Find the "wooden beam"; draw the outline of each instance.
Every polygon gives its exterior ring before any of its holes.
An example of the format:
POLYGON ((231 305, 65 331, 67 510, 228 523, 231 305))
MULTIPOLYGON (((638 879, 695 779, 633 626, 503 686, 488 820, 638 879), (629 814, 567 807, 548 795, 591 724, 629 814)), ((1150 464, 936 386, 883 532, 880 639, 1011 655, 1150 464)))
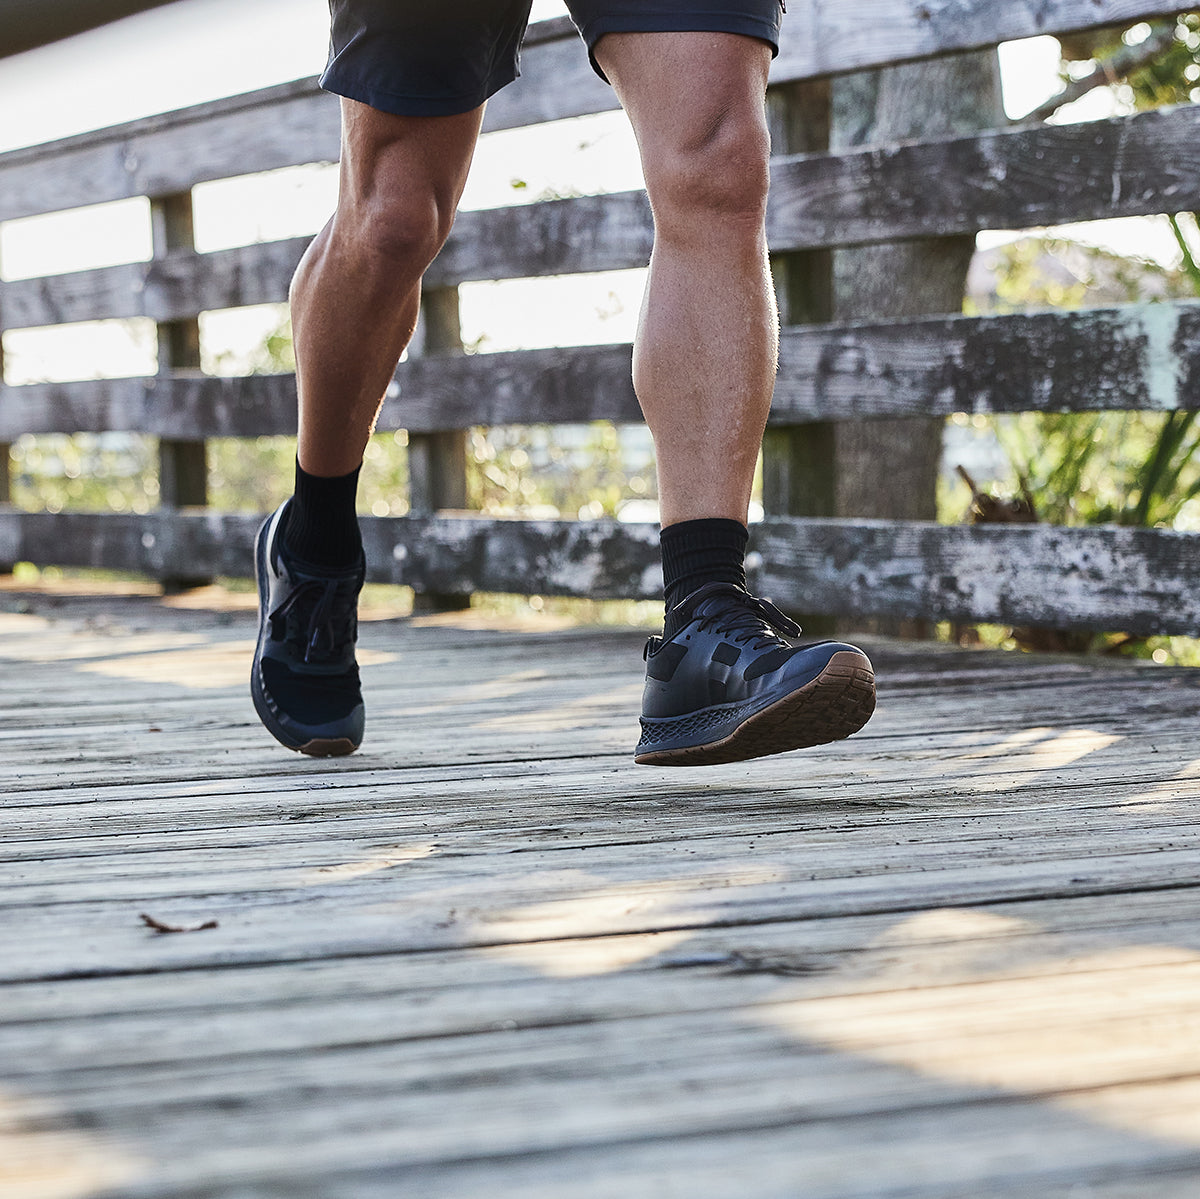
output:
MULTIPOLYGON (((1118 527, 1070 528, 1041 525, 944 526, 935 524, 781 518, 752 528, 752 544, 765 561, 753 584, 780 604, 844 616, 902 617, 1117 630, 1138 634, 1200 635, 1200 538, 1197 534, 1118 527)), ((656 526, 600 521, 500 521, 479 517, 392 517, 362 519, 371 580, 448 593, 476 590, 615 598, 656 599, 659 589, 656 526)), ((260 517, 244 514, 162 512, 136 515, 25 513, 0 510, 0 549, 7 547, 16 560, 141 572, 158 577, 180 570, 247 577, 252 571, 253 539, 260 517)))
POLYGON ((1194 407, 1200 400, 1200 303, 1185 301, 1074 311, 1050 311, 979 318, 944 317, 885 324, 784 330, 772 420, 782 424, 812 420, 1038 411, 1169 410, 1194 407))
MULTIPOLYGON (((1034 411, 1168 411, 1200 405, 1200 302, 1183 301, 1112 308, 982 317, 939 317, 884 324, 784 328, 771 424, 777 428, 818 421, 1034 411)), ((641 419, 630 379, 630 345, 616 344, 410 359, 396 371, 400 394, 385 401, 377 427, 431 433, 478 424, 566 423, 602 420, 635 423, 641 419)), ((294 377, 289 374, 226 378, 183 372, 159 377, 35 384, 0 389, 0 442, 25 433, 131 431, 176 438, 282 436, 294 430, 294 377)))
MULTIPOLYGON (((160 435, 158 447, 159 502, 165 508, 204 507, 207 503, 208 487, 206 442, 203 433, 194 437, 176 438, 160 435)), ((194 245, 194 214, 191 191, 156 197, 150 205, 154 256, 159 259, 179 250, 191 250, 194 245)), ((199 321, 195 316, 157 323, 158 376, 168 376, 177 371, 200 372, 201 360, 199 321)), ((178 591, 210 582, 211 578, 185 565, 158 576, 168 591, 178 591)))
POLYGON ((943 237, 991 229, 1019 229, 1120 216, 1135 216, 1189 209, 1200 202, 1200 107, 1186 106, 1087 123, 1006 130, 967 137, 896 145, 837 156, 799 157, 774 162, 768 227, 771 244, 780 248, 881 243, 899 238, 943 237))
MULTIPOLYGON (((886 242, 895 239, 970 235, 982 228, 1017 229, 1110 217, 1143 215, 1200 207, 1200 105, 1076 125, 1018 129, 834 155, 799 155, 774 160, 768 219, 769 242, 774 253, 886 242)), ((176 247, 156 261, 3 284, 5 328, 140 315, 159 320, 181 320, 205 310, 285 300, 291 276, 309 239, 298 238, 200 255, 176 247)), ((654 242, 649 202, 641 191, 461 213, 443 251, 427 271, 427 286, 444 289, 469 280, 521 278, 644 267, 654 242)))
MULTIPOLYGON (((0 221, 133 196, 177 193, 203 181, 311 162, 336 161, 339 151, 338 102, 308 79, 0 155, 0 221)), ((773 82, 782 83, 981 47, 1010 39, 1172 16, 1178 9, 1145 0, 1042 0, 1037 4, 997 4, 992 0, 957 0, 952 6, 920 0, 878 0, 851 6, 843 0, 794 0, 783 27, 781 52, 773 67, 773 82), (886 37, 862 36, 862 28, 887 30, 886 37)), ((532 27, 523 59, 523 78, 490 103, 484 130, 494 131, 616 108, 615 96, 593 73, 570 25, 562 20, 532 27)))
MULTIPOLYGON (((415 516, 427 516, 450 510, 467 509, 467 428, 471 420, 458 420, 446 406, 435 404, 429 412, 434 426, 429 432, 409 432, 407 452, 410 512, 415 516)), ((422 293, 419 325, 409 347, 409 361, 420 365, 427 355, 436 355, 435 362, 450 367, 463 357, 459 292, 457 288, 426 289, 422 293)), ((470 607, 471 587, 455 589, 415 586, 414 612, 466 610, 470 607)))
POLYGON ((1139 634, 1200 634, 1197 535, 1157 529, 1104 527, 1070 528, 1042 525, 947 526, 930 523, 815 521, 770 523, 757 528, 754 541, 765 562, 758 581, 760 590, 778 601, 799 600, 819 610, 857 616, 883 616, 1072 628, 1119 630, 1139 634))
POLYGON ((975 0, 865 0, 851 4, 841 0, 790 0, 784 23, 784 39, 774 72, 781 78, 816 77, 988 47, 1004 41, 1124 24, 1176 15, 1181 9, 1161 3, 1140 3, 1136 0, 1040 0, 1036 3, 975 0))

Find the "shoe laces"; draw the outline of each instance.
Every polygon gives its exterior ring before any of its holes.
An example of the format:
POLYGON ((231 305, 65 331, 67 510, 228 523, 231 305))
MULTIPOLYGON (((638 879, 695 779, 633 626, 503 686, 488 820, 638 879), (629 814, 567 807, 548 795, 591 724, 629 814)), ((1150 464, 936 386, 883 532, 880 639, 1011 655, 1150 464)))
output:
POLYGON ((784 637, 801 635, 801 627, 770 602, 723 584, 714 584, 711 596, 702 595, 706 588, 700 589, 694 611, 699 618, 699 628, 718 630, 736 644, 746 644, 755 650, 771 648, 786 644, 784 637))
POLYGON ((273 634, 277 637, 285 636, 290 618, 296 617, 297 627, 303 627, 303 635, 287 639, 302 646, 304 664, 317 664, 330 658, 354 639, 356 604, 356 590, 351 579, 332 577, 327 579, 308 579, 297 585, 271 615, 273 634), (310 603, 311 607, 305 623, 305 610, 310 603))

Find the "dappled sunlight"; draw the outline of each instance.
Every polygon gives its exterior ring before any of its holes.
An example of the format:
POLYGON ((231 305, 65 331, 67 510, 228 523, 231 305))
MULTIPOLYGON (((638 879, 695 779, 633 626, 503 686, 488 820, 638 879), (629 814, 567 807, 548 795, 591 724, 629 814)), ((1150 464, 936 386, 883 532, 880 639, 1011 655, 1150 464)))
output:
POLYGON ((923 914, 898 923, 882 940, 892 949, 882 970, 870 977, 870 992, 795 998, 761 1008, 754 1018, 828 1048, 911 1070, 938 1081, 1000 1090, 1039 1099, 1080 1116, 1136 1133, 1200 1146, 1200 1082, 1186 1077, 1200 1072, 1200 953, 1168 945, 1131 946, 1078 955, 1054 952, 1053 940, 1033 927, 985 913, 950 911, 923 914), (1031 933, 997 950, 1005 961, 986 965, 987 946, 966 939, 1026 929, 1031 933), (965 943, 935 943, 939 934, 956 935, 965 943))
POLYGON ((448 697, 440 700, 426 696, 422 704, 422 710, 428 712, 462 707, 466 703, 478 703, 483 701, 508 699, 523 695, 547 683, 547 676, 543 670, 526 670, 495 676, 477 678, 469 680, 458 679, 446 680, 450 684, 448 697))
POLYGON ((1143 811, 1162 809, 1182 799, 1193 800, 1196 796, 1196 789, 1195 785, 1200 778, 1200 759, 1195 759, 1183 766, 1168 779, 1156 784, 1144 791, 1133 794, 1124 799, 1123 804, 1129 806, 1136 806, 1143 811))
MULTIPOLYGON (((1055 771, 1109 747, 1122 739, 1114 733, 1104 733, 1089 729, 1069 729, 1065 732, 1055 732, 1046 728, 1044 740, 1026 744, 1024 749, 1016 752, 1016 767, 1022 776, 1021 785, 1026 787, 1031 780, 1028 775, 1055 771)), ((972 786, 975 791, 1007 791, 1012 789, 1013 766, 1005 762, 995 762, 994 772, 982 766, 972 786), (989 778, 990 773, 995 773, 995 778, 989 778)), ((974 755, 967 754, 967 761, 973 760, 974 755)))
POLYGON ((691 930, 676 930, 668 932, 556 941, 545 941, 489 947, 484 952, 486 956, 520 964, 550 978, 569 978, 615 973, 642 963, 687 941, 692 935, 691 930))
POLYGON ((979 793, 1011 790, 1018 786, 1028 786, 1034 776, 1065 767, 1090 755, 1106 749, 1123 739, 1120 735, 1084 728, 1069 729, 1060 731, 1049 727, 1023 729, 992 745, 980 747, 958 756, 957 761, 969 768, 971 789, 979 793))
POLYGON ((489 917, 476 928, 481 937, 502 943, 485 950, 489 955, 517 962, 552 978, 616 972, 677 944, 692 934, 685 929, 656 934, 609 935, 672 912, 685 913, 689 925, 707 918, 707 910, 695 902, 696 893, 706 888, 703 879, 676 883, 631 884, 598 887, 588 893, 509 909, 489 917))
MULTIPOLYGON (((201 650, 209 640, 199 634, 167 632, 135 633, 100 626, 76 634, 68 640, 59 635, 52 637, 26 635, 20 642, 0 643, 0 658, 28 663, 81 662, 87 659, 108 657, 123 659, 133 655, 154 654, 169 650, 196 647, 201 650)), ((29 635, 35 630, 27 625, 22 631, 29 635)), ((43 627, 49 633, 49 622, 44 622, 43 627)), ((39 618, 19 617, 24 621, 39 618)))
POLYGON ((436 853, 438 847, 432 843, 411 844, 382 848, 377 856, 338 864, 318 867, 304 872, 296 884, 302 886, 319 886, 349 881, 422 860, 436 853))
POLYGON ((694 929, 713 917, 713 908, 704 902, 718 890, 731 887, 756 887, 781 881, 785 873, 773 866, 753 866, 715 878, 706 876, 670 882, 659 880, 595 885, 584 875, 575 884, 576 895, 507 909, 478 922, 476 931, 483 940, 499 942, 485 950, 489 955, 517 962, 550 977, 569 977, 616 972, 646 960, 691 938, 694 929), (647 925, 677 923, 687 927, 643 932, 647 925))
MULTIPOLYGON (((100 661, 81 664, 78 669, 106 677, 151 683, 167 683, 197 690, 219 689, 244 686, 248 679, 255 644, 250 641, 219 644, 175 651, 112 656, 100 661)), ((398 660, 398 654, 359 649, 357 656, 360 667, 370 667, 398 660)))
POLYGON ((55 1118, 45 1104, 12 1097, 0 1092, 0 1194, 16 1199, 87 1199, 109 1189, 132 1183, 148 1172, 148 1165, 129 1152, 92 1133, 74 1130, 42 1129, 55 1118))
POLYGON ((476 722, 474 727, 513 730, 525 729, 543 731, 556 731, 593 726, 600 716, 615 709, 635 711, 642 692, 642 682, 633 683, 605 689, 598 694, 588 695, 575 700, 557 703, 552 707, 520 712, 476 722))

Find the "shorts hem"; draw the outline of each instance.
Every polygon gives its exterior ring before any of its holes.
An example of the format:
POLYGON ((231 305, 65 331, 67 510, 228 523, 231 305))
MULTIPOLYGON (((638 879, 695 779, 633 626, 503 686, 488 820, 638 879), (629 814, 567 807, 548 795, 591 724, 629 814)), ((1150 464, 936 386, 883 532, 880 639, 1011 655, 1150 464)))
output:
POLYGON ((579 31, 586 44, 591 65, 599 77, 609 82, 596 60, 593 49, 602 37, 610 33, 717 32, 748 36, 764 42, 770 46, 773 58, 779 54, 779 24, 752 17, 729 14, 663 12, 596 19, 585 24, 579 31))
POLYGON ((460 115, 473 111, 518 77, 519 72, 494 76, 481 92, 469 96, 447 97, 427 97, 395 94, 379 88, 367 86, 351 79, 344 79, 336 71, 326 70, 319 79, 319 86, 326 91, 396 116, 429 117, 460 115))

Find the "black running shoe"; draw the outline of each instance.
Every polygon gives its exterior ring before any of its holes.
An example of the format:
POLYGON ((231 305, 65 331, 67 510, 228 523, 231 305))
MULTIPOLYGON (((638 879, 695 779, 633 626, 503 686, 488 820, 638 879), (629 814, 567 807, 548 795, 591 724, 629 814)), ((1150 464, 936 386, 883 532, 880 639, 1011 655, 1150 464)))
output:
POLYGON ((256 566, 259 597, 259 636, 252 669, 251 688, 255 707, 265 727, 286 747, 313 756, 348 755, 360 746, 366 720, 355 653, 357 633, 357 597, 364 581, 365 561, 349 572, 327 573, 288 559, 280 546, 279 528, 287 507, 285 503, 261 527, 256 538, 256 566))
POLYGON ((800 627, 765 600, 756 599, 737 585, 717 582, 704 585, 683 600, 671 613, 671 626, 677 630, 670 638, 651 637, 646 647, 647 675, 641 722, 642 735, 635 754, 636 763, 663 766, 706 765, 738 761, 821 744, 847 737, 863 727, 875 708, 874 674, 866 654, 851 645, 830 641, 796 647, 784 638, 799 635, 800 627))

